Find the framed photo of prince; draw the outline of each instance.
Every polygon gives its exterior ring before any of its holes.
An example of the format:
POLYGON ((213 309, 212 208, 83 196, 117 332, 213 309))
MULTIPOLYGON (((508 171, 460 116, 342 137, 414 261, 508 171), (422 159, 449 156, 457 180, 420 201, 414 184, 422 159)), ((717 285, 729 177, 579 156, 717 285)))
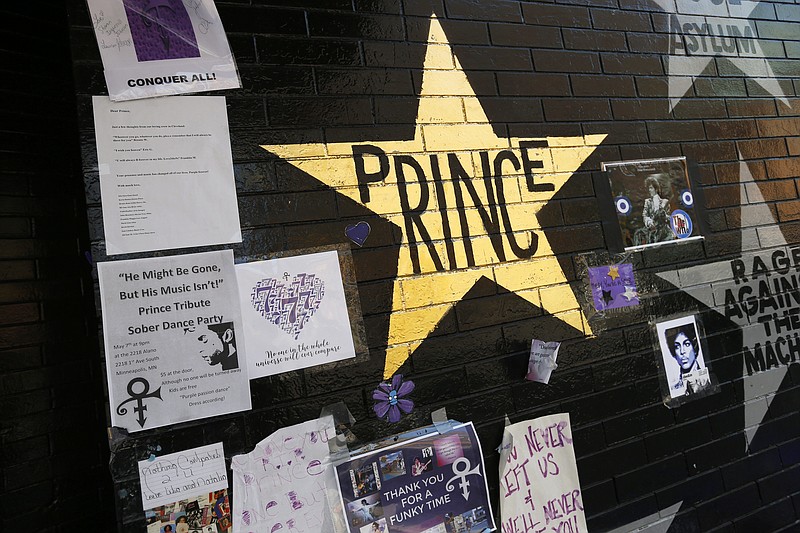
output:
POLYGON ((669 399, 673 399, 710 391, 712 386, 711 374, 704 358, 701 334, 695 316, 687 316, 657 323, 655 327, 661 353, 669 399))
MULTIPOLYGON (((626 251, 667 244, 675 242, 702 239, 696 202, 689 178, 689 168, 685 156, 659 159, 606 162, 602 163, 602 169, 607 175, 616 218, 615 243, 618 238, 626 251)), ((606 217, 610 231, 613 226, 608 219, 612 216, 608 211, 610 206, 605 206, 606 217)))

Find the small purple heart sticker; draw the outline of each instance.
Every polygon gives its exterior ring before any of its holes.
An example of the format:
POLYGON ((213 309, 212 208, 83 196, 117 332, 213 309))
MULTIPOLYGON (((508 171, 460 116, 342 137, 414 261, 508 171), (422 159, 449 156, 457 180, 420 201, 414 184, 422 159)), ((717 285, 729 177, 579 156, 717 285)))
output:
POLYGON ((349 239, 360 247, 364 244, 370 233, 371 229, 370 225, 366 222, 362 221, 354 225, 348 225, 345 229, 345 234, 349 239))

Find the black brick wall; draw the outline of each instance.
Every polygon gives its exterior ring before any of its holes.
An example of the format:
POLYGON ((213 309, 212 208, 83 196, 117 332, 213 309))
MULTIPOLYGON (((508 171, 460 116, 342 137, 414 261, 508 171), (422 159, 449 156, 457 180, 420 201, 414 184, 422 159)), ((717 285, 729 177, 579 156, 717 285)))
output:
POLYGON ((0 95, 0 333, 0 531, 82 531, 90 516, 92 530, 114 530, 114 500, 108 468, 103 389, 89 259, 84 254, 88 246, 66 8, 59 2, 33 1, 0 6, 3 30, 0 34, 0 71, 4 80, 0 95))
MULTIPOLYGON (((337 373, 295 372, 253 381, 253 411, 149 432, 118 445, 112 465, 122 531, 142 531, 143 517, 134 464, 160 445, 163 453, 222 440, 229 455, 244 452, 275 429, 317 416, 322 405, 343 399, 358 420, 355 433, 365 440, 426 423, 432 410, 445 406, 450 417, 476 422, 493 473, 505 414, 515 421, 566 410, 571 414, 590 531, 601 531, 630 524, 680 502, 671 531, 790 531, 800 524, 798 365, 790 366, 762 422, 746 418, 741 331, 690 296, 708 287, 676 287, 655 277, 655 273, 739 255, 743 246, 753 249, 771 246, 768 234, 740 226, 739 153, 746 163, 788 243, 799 243, 800 115, 800 6, 789 2, 761 2, 752 14, 767 61, 788 100, 782 103, 725 59, 712 59, 702 73, 669 66, 669 19, 652 0, 561 0, 554 2, 435 0, 219 1, 218 6, 242 75, 243 89, 226 91, 245 243, 233 247, 239 255, 343 242, 342 227, 354 220, 370 218, 374 230, 365 248, 353 251, 371 354, 369 362, 337 373), (399 227, 262 151, 259 144, 412 139, 431 14, 435 14, 498 136, 540 137, 609 134, 607 139, 562 190, 542 224, 567 276, 574 281, 573 253, 605 249, 591 176, 603 160, 685 155, 695 162, 709 218, 707 241, 634 254, 631 260, 657 290, 641 313, 591 338, 484 277, 444 316, 430 337, 422 340, 400 370, 417 383, 415 413, 393 428, 373 418, 369 393, 381 379, 396 265, 399 227), (700 311, 711 334, 712 360, 721 382, 721 392, 670 411, 662 405, 646 315, 700 311), (521 381, 530 337, 565 338, 553 383, 545 388, 521 381), (670 111, 667 75, 698 76, 685 97, 670 111)), ((77 380, 95 378, 94 333, 75 354, 48 360, 40 346, 61 338, 54 330, 77 321, 63 302, 71 293, 53 259, 64 255, 74 261, 74 244, 63 245, 64 220, 75 222, 61 195, 44 210, 4 216, 5 256, 19 281, 3 280, 4 301, 22 324, 3 328, 4 370, 21 375, 0 392, 12 391, 8 408, 35 427, 19 437, 13 467, 35 462, 34 475, 13 490, 54 490, 66 467, 52 458, 69 452, 57 448, 59 433, 41 429, 52 419, 63 423, 101 400, 96 381, 77 400, 61 403, 54 396, 77 380), (45 323, 39 314, 50 299, 65 317, 45 323), (54 235, 39 235, 39 216, 54 235)), ((69 1, 71 41, 94 258, 104 260, 90 96, 106 92, 84 2, 69 1)), ((24 209, 18 198, 44 194, 27 167, 24 149, 4 154, 18 171, 2 192, 9 208, 24 209)), ((37 116, 21 132, 50 139, 54 124, 37 116)), ((99 457, 102 439, 83 438, 93 457, 99 457)), ((687 12, 712 2, 677 2, 687 12)), ((27 92, 14 94, 15 102, 36 98, 27 92)))

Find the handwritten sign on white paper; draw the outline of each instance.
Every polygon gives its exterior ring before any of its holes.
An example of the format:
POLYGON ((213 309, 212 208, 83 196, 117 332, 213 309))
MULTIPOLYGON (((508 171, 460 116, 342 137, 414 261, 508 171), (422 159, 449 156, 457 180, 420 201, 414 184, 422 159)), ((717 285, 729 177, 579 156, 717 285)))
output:
POLYGON ((233 517, 234 530, 238 533, 257 533, 281 530, 296 533, 331 533, 335 530, 331 518, 334 514, 329 507, 329 501, 338 501, 328 442, 336 435, 331 415, 280 429, 257 444, 254 450, 247 454, 233 456, 232 461, 234 500, 233 517))
POLYGON ((505 428, 500 464, 500 491, 501 529, 503 533, 554 531, 586 532, 587 528, 573 445, 572 433, 568 413, 561 413, 511 425, 505 428))
POLYGON ((207 493, 227 488, 228 483, 222 442, 158 457, 153 460, 144 460, 138 462, 142 497, 144 509, 149 509, 181 500, 202 493, 207 493))

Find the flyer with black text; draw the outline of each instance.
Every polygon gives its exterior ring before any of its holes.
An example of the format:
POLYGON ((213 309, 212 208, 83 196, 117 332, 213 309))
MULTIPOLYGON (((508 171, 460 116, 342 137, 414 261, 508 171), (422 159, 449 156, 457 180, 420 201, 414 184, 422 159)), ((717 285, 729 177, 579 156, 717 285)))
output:
POLYGON ((111 100, 118 101, 241 87, 235 62, 221 21, 213 0, 87 0, 93 27, 103 63, 106 82, 111 100))
POLYGON ((124 428, 131 432, 250 409, 250 390, 244 351, 232 251, 220 251, 164 257, 97 263, 101 296, 104 339, 112 425, 124 428))
POLYGON ((242 240, 233 170, 225 97, 200 96, 113 103, 106 97, 94 96, 93 104, 106 250, 107 255, 240 242, 242 240))

